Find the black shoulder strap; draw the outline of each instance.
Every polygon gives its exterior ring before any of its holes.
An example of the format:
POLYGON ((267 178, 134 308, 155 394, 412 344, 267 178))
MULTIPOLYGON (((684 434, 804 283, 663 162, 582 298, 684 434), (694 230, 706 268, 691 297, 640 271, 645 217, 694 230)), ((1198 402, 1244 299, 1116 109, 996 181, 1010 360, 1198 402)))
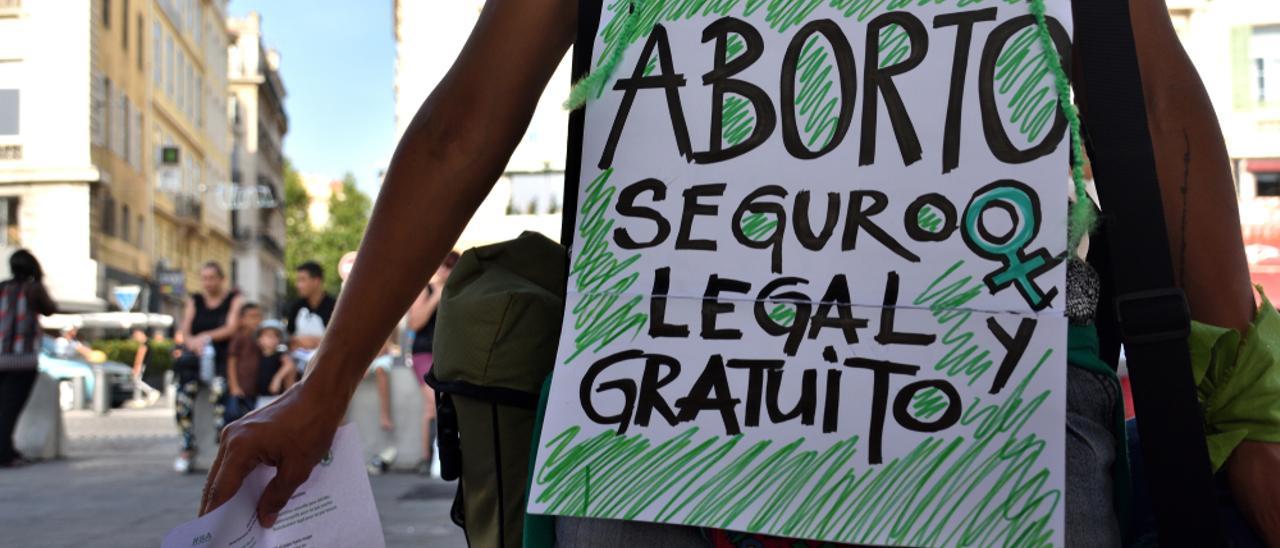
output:
POLYGON ((1125 348, 1142 447, 1144 467, 1162 546, 1224 546, 1224 539, 1219 520, 1203 425, 1191 369, 1188 342, 1190 316, 1184 294, 1175 284, 1127 0, 1075 0, 1076 44, 1081 54, 1087 109, 1084 116, 1089 154, 1103 206, 1110 288, 1115 308, 1099 307, 1100 326, 1114 325, 1125 348), (1107 319, 1105 311, 1116 314, 1107 319))

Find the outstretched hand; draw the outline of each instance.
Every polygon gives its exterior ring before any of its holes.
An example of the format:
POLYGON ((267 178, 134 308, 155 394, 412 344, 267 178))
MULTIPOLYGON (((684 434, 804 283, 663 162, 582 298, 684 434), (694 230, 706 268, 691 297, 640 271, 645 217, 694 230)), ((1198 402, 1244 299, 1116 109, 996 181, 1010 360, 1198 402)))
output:
POLYGON ((264 527, 273 527, 280 512, 298 487, 308 479, 312 470, 328 452, 345 408, 345 402, 327 401, 301 383, 267 406, 256 410, 225 427, 222 433, 218 454, 208 474, 203 492, 200 515, 208 513, 232 498, 240 488, 245 478, 260 464, 274 466, 278 471, 262 494, 257 506, 258 521, 264 527))

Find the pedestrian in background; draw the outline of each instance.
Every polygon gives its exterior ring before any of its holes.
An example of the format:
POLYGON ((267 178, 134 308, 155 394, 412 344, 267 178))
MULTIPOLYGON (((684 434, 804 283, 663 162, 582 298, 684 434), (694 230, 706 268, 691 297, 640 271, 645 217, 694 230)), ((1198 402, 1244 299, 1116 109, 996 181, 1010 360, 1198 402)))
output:
POLYGON ((435 391, 425 383, 425 377, 433 365, 433 345, 437 311, 443 291, 443 286, 460 256, 456 251, 450 251, 409 309, 409 326, 414 332, 411 361, 423 395, 423 438, 424 446, 423 459, 419 466, 419 474, 430 475, 433 458, 433 425, 436 413, 435 391))
POLYGON ((295 272, 295 285, 299 298, 288 307, 286 314, 286 334, 290 340, 290 347, 301 373, 315 350, 319 346, 335 307, 336 299, 324 290, 324 267, 313 261, 308 261, 298 266, 295 272))
POLYGON ((66 325, 60 331, 60 335, 56 340, 54 346, 54 352, 59 357, 69 359, 81 359, 85 361, 91 361, 92 348, 88 345, 84 344, 78 337, 78 328, 73 325, 66 325))
POLYGON ((56 306, 43 284, 43 272, 37 259, 28 251, 19 249, 9 259, 12 278, 0 283, 0 468, 9 468, 22 465, 26 462, 14 447, 13 436, 15 425, 28 398, 37 375, 39 353, 43 336, 39 323, 39 316, 57 313, 56 306))
POLYGON ((136 327, 131 330, 131 339, 138 344, 133 363, 133 376, 134 384, 146 400, 135 400, 148 406, 158 401, 161 395, 160 391, 144 382, 143 375, 152 362, 152 354, 149 344, 149 340, 144 329, 140 327, 136 327))
POLYGON ((237 291, 225 288, 225 273, 218 262, 205 263, 200 272, 202 292, 193 294, 187 300, 180 332, 184 346, 183 354, 175 363, 180 386, 175 407, 175 414, 182 438, 181 451, 174 464, 175 472, 188 473, 196 451, 193 415, 195 401, 202 386, 207 385, 210 391, 209 398, 214 407, 212 416, 216 440, 225 422, 226 363, 230 338, 236 333, 242 301, 237 291))
POLYGON ((227 366, 227 378, 230 395, 228 399, 226 414, 226 423, 233 422, 255 408, 258 395, 258 372, 263 356, 257 341, 258 330, 262 323, 263 313, 256 303, 245 303, 241 308, 237 332, 230 342, 227 366))
POLYGON ((263 323, 257 334, 255 349, 259 352, 260 359, 256 374, 256 407, 261 407, 269 404, 276 399, 297 381, 298 371, 288 351, 288 347, 285 341, 286 336, 280 321, 272 320, 263 323))

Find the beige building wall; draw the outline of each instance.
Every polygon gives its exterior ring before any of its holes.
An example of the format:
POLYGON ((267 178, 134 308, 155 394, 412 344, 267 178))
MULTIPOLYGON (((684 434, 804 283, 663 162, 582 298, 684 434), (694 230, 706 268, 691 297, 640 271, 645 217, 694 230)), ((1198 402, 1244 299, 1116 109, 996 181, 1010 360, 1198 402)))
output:
POLYGON ((107 309, 112 286, 144 283, 149 272, 148 223, 149 202, 142 127, 147 117, 147 88, 137 31, 140 19, 145 19, 146 1, 107 3, 89 0, 4 1, 0 15, 0 112, 17 114, 0 128, 0 221, 4 226, 0 245, 6 252, 22 246, 30 249, 43 261, 50 290, 64 309, 90 311, 107 309))
MULTIPOLYGON (((181 271, 187 292, 199 289, 198 275, 201 264, 216 260, 226 272, 230 268, 234 241, 231 234, 230 205, 225 189, 230 185, 230 134, 227 119, 227 36, 225 0, 143 0, 150 5, 152 15, 148 30, 151 52, 149 74, 154 122, 148 127, 157 173, 154 180, 155 255, 158 269, 181 271), (163 165, 159 152, 165 147, 176 147, 179 153, 176 165, 163 165)), ((164 294, 163 311, 180 311, 182 293, 164 294)))

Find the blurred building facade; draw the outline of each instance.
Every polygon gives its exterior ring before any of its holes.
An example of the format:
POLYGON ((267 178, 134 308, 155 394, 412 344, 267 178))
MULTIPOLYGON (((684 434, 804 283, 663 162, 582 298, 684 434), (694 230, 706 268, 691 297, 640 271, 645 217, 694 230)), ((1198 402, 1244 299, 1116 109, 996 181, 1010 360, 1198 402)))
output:
MULTIPOLYGON (((198 273, 203 262, 216 261, 228 269, 234 244, 231 230, 229 188, 231 138, 227 116, 227 54, 229 39, 226 31, 226 0, 152 0, 149 26, 151 91, 150 149, 157 152, 156 173, 152 179, 155 232, 154 250, 157 276, 161 282, 184 281, 181 289, 174 283, 159 283, 159 311, 180 312, 184 294, 198 289, 198 273)), ((102 6, 124 3, 102 0, 102 6)))
POLYGON ((1273 298, 1280 296, 1280 2, 1247 0, 1169 0, 1168 6, 1175 29, 1205 83, 1222 127, 1237 184, 1245 242, 1254 281, 1270 288, 1268 292, 1273 298))
POLYGON ((282 314, 286 292, 284 254, 285 233, 284 214, 284 177, 283 140, 288 130, 288 119, 283 103, 286 91, 279 73, 280 55, 264 46, 261 17, 255 12, 241 19, 232 19, 227 23, 232 42, 228 50, 228 78, 230 85, 230 115, 232 139, 231 182, 236 191, 231 214, 231 229, 236 242, 231 270, 232 278, 248 300, 257 303, 270 315, 282 314))
MULTIPOLYGON (((198 287, 200 265, 216 260, 231 274, 237 242, 230 211, 260 193, 243 192, 232 186, 232 139, 229 104, 227 0, 0 0, 0 226, 0 251, 29 247, 45 265, 50 290, 67 311, 114 310, 113 289, 125 285, 141 285, 142 295, 134 310, 180 314, 185 294, 198 287)), ((277 150, 286 122, 279 108, 265 124, 277 150)), ((263 174, 281 188, 279 170, 263 174)), ((247 183, 257 185, 259 169, 247 183)))
MULTIPOLYGON (((527 230, 538 231, 558 241, 561 227, 568 116, 562 107, 570 86, 570 57, 566 55, 542 95, 528 129, 509 162, 505 171, 460 237, 455 247, 462 249, 513 238, 527 230)), ((418 108, 450 68, 475 24, 484 0, 393 0, 394 35, 396 44, 395 103, 397 139, 402 135, 418 108)))

